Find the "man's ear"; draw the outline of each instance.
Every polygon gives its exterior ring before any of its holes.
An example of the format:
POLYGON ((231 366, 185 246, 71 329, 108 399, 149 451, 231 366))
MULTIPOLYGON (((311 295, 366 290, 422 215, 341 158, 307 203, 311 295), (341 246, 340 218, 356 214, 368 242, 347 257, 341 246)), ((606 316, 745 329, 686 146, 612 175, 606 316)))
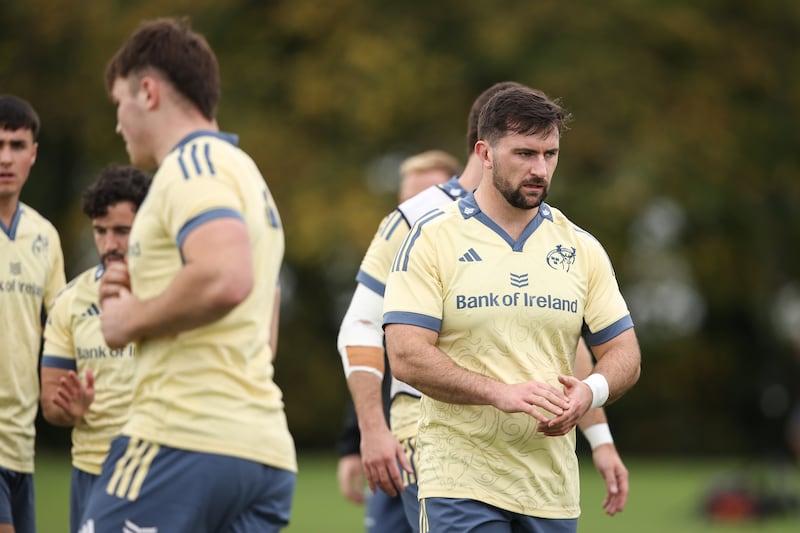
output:
POLYGON ((147 110, 153 110, 158 106, 160 95, 161 86, 158 79, 152 76, 143 76, 140 81, 138 95, 141 100, 144 104, 147 110))
POLYGON ((491 148, 487 142, 480 139, 476 144, 474 149, 475 153, 479 158, 485 168, 490 169, 493 167, 491 148))

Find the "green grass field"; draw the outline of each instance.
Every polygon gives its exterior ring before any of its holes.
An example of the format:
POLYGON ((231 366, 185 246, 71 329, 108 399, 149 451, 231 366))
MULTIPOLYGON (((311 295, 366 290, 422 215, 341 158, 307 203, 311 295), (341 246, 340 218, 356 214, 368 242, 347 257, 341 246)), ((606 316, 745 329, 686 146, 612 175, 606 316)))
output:
MULTIPOLYGON (((778 533, 800 533, 800 514, 754 522, 740 522, 714 523, 702 517, 698 509, 712 481, 743 464, 739 461, 626 459, 631 477, 631 490, 625 512, 614 517, 605 516, 600 506, 605 489, 588 456, 582 459, 582 516, 579 523, 579 532, 658 533, 746 533, 755 532, 778 533)), ((350 503, 340 496, 336 482, 336 459, 333 455, 301 454, 299 458, 300 468, 291 524, 285 531, 289 533, 357 533, 363 531, 361 519, 363 509, 350 503)), ((37 458, 36 488, 37 494, 37 519, 40 533, 67 533, 69 474, 69 459, 40 454, 37 458)), ((800 497, 800 467, 793 465, 787 472, 785 482, 796 497, 800 497)), ((759 465, 748 467, 760 471, 759 465)))

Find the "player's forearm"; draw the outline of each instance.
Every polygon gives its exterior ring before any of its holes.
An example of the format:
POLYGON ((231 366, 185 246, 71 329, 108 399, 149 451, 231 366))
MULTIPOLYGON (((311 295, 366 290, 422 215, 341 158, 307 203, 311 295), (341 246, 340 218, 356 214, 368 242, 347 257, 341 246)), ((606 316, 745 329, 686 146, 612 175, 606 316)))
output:
POLYGON ((578 424, 579 429, 583 432, 588 428, 594 425, 601 424, 607 424, 607 418, 603 408, 592 408, 587 411, 579 421, 578 424))
POLYGON ((613 339, 601 345, 594 347, 597 362, 592 374, 601 374, 608 383, 608 400, 604 403, 608 404, 618 399, 638 381, 641 371, 641 357, 639 348, 633 328, 625 331, 613 339))
POLYGON ((607 420, 605 412, 603 408, 595 408, 590 410, 578 421, 578 426, 584 436, 592 449, 595 450, 599 447, 605 445, 613 445, 613 439, 607 420))
POLYGON ((383 408, 382 391, 382 380, 372 373, 361 371, 353 371, 347 380, 354 406, 356 411, 359 429, 362 435, 372 432, 388 430, 383 408))
POLYGON ((385 330, 387 347, 393 374, 398 379, 410 384, 421 392, 437 400, 450 403, 477 405, 494 405, 502 385, 495 380, 468 370, 458 365, 435 345, 436 333, 432 332, 420 334, 421 328, 396 324, 388 324, 385 330))
MULTIPOLYGON (((465 369, 456 364, 437 348, 433 348, 429 355, 438 352, 436 356, 430 357, 427 363, 418 362, 405 367, 409 372, 394 372, 398 379, 410 384, 424 394, 439 401, 456 404, 477 405, 495 405, 501 384, 492 379, 465 369)), ((392 358, 392 365, 396 364, 392 358)))

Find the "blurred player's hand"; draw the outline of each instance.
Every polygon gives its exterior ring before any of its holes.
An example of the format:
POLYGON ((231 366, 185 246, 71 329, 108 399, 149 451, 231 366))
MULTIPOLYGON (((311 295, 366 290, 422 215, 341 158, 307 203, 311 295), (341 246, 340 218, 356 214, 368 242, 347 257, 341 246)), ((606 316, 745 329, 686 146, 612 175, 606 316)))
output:
POLYGON ((94 384, 94 377, 91 369, 87 369, 85 374, 86 382, 84 385, 75 371, 70 371, 64 376, 60 378, 58 386, 55 391, 55 396, 52 402, 75 420, 80 419, 89 408, 95 397, 94 384))
POLYGON ((137 310, 141 304, 127 289, 122 288, 116 297, 108 297, 102 305, 102 312, 100 316, 102 333, 108 346, 113 349, 119 349, 132 342, 137 340, 134 328, 135 317, 142 315, 137 310))
POLYGON ((389 429, 385 427, 385 431, 361 431, 361 454, 365 475, 371 491, 375 493, 378 486, 387 496, 395 496, 403 491, 404 485, 398 465, 398 461, 403 469, 409 473, 414 472, 400 442, 389 429))
POLYGON ((101 330, 108 346, 113 349, 121 348, 131 342, 136 340, 132 326, 136 308, 140 304, 130 291, 130 279, 127 265, 122 262, 111 262, 102 277, 99 291, 102 311, 100 316, 101 322, 101 330))
POLYGON ((612 516, 618 512, 623 511, 629 491, 628 472, 621 459, 613 443, 608 443, 596 447, 592 453, 594 463, 604 480, 606 485, 606 495, 603 501, 602 505, 607 514, 612 516))
POLYGON ((109 263, 102 276, 99 291, 101 307, 103 306, 104 302, 107 298, 111 298, 118 297, 121 290, 126 289, 130 292, 130 281, 129 272, 127 266, 124 262, 115 261, 109 263))
POLYGON ((337 469, 337 478, 340 492, 345 498, 354 503, 359 505, 363 505, 365 501, 364 488, 366 483, 366 479, 362 467, 362 463, 361 456, 357 454, 351 454, 340 457, 337 469))

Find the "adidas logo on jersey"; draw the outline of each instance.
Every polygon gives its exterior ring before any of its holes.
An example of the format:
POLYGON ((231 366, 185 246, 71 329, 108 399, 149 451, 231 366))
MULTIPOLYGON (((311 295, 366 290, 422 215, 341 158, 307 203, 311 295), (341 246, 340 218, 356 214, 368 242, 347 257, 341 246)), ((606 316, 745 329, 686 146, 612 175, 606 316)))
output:
POLYGON ((481 257, 477 253, 472 247, 467 252, 458 259, 459 262, 473 262, 482 261, 481 257))
POLYGON ((81 315, 82 317, 97 316, 100 314, 100 310, 96 304, 92 303, 81 315))

